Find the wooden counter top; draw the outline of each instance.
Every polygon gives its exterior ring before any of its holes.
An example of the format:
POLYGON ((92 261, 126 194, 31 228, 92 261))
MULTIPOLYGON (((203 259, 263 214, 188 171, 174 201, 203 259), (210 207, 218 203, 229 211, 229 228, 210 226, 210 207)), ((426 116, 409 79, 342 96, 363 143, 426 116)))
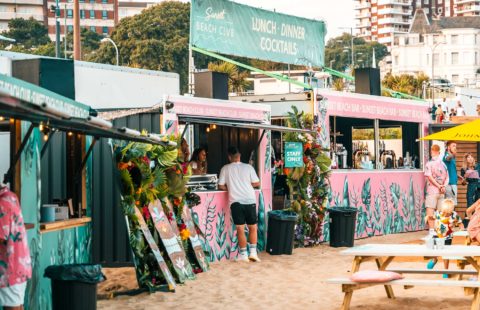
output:
POLYGON ((92 221, 90 217, 83 217, 81 218, 74 218, 66 220, 44 223, 40 223, 40 232, 43 233, 60 230, 73 228, 75 227, 84 226, 88 223, 92 221))

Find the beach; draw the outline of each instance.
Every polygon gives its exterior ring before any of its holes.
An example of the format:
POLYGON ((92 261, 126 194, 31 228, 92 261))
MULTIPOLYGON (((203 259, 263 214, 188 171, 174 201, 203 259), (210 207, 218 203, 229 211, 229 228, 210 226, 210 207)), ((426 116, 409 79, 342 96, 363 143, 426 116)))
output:
MULTIPOLYGON (((340 285, 332 285, 323 283, 327 278, 349 275, 353 257, 340 255, 339 252, 346 248, 332 248, 327 243, 313 248, 296 248, 291 255, 272 256, 264 252, 260 253, 261 263, 243 263, 232 261, 212 262, 210 272, 198 274, 197 279, 177 286, 176 292, 143 293, 135 296, 118 296, 112 299, 105 299, 108 294, 114 291, 138 288, 133 268, 104 269, 108 279, 99 285, 99 294, 98 309, 254 309, 340 309, 343 298, 340 285)), ((354 292, 350 309, 416 309, 470 309, 472 296, 465 296, 462 288, 417 287, 406 290, 399 286, 393 286, 396 299, 387 299, 384 287, 376 286, 354 292)), ((371 243, 416 243, 426 235, 425 231, 368 238, 355 241, 355 245, 371 243)), ((389 267, 400 266, 406 268, 420 267, 428 261, 415 261, 405 258, 400 261, 394 261, 389 267)), ((376 269, 374 262, 363 265, 361 270, 376 269)), ((451 263, 451 268, 456 268, 455 264, 451 263)))

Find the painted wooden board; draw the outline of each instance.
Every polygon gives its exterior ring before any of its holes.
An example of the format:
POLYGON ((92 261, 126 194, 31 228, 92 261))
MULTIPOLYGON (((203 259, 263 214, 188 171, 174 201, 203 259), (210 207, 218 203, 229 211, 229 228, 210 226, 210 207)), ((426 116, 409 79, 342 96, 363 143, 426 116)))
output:
POLYGON ((209 267, 208 259, 205 256, 201 244, 198 234, 197 235, 195 224, 192 219, 191 210, 188 206, 184 206, 182 213, 182 219, 185 224, 190 232, 190 236, 189 238, 192 244, 195 254, 198 263, 204 272, 208 271, 209 267))
POLYGON ((169 199, 168 198, 163 201, 172 215, 174 221, 172 222, 169 221, 171 225, 173 231, 175 235, 179 237, 179 230, 176 222, 176 218, 175 213, 173 209, 173 206, 169 199))
POLYGON ((148 244, 150 247, 165 278, 166 279, 169 290, 174 291, 176 286, 174 279, 167 266, 155 241, 152 236, 144 219, 142 214, 138 208, 134 207, 136 216, 137 216, 140 227, 148 244))
POLYGON ((171 262, 181 284, 183 283, 188 279, 195 279, 195 275, 182 247, 179 243, 177 236, 173 231, 170 223, 163 210, 160 200, 156 200, 149 204, 148 208, 152 217, 156 229, 159 234, 171 262))

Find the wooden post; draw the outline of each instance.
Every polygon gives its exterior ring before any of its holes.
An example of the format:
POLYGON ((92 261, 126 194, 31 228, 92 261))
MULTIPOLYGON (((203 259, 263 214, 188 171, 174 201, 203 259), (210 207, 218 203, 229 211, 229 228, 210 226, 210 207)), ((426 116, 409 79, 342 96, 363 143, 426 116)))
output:
MULTIPOLYGON (((383 271, 387 268, 391 261, 393 261, 394 257, 388 257, 384 262, 383 259, 379 257, 375 259, 378 269, 379 270, 383 271)), ((391 285, 384 285, 385 290, 388 298, 394 299, 395 297, 393 290, 391 285)))
POLYGON ((80 24, 80 17, 79 0, 73 0, 74 2, 73 23, 74 24, 73 31, 73 38, 74 60, 81 60, 81 46, 80 31, 81 33, 80 24))

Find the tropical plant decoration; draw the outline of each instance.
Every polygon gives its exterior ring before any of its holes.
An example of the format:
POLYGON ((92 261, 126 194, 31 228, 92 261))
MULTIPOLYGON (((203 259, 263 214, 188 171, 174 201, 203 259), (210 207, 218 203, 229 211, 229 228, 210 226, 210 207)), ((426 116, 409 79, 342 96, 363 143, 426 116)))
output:
POLYGON ((322 235, 322 225, 328 200, 329 185, 328 180, 330 169, 331 160, 321 148, 319 141, 320 127, 314 126, 313 116, 299 111, 294 105, 292 108, 293 112, 289 112, 288 126, 293 128, 310 129, 315 129, 312 134, 304 133, 284 133, 284 142, 299 142, 303 143, 303 157, 304 167, 286 168, 284 170, 287 175, 287 183, 289 190, 289 210, 296 212, 298 216, 298 220, 295 233, 295 245, 298 247, 311 246, 319 243, 322 235))
MULTIPOLYGON (((134 208, 139 208, 151 233, 170 269, 173 270, 171 262, 167 258, 164 247, 155 228, 148 206, 152 202, 156 200, 164 201, 168 198, 173 204, 173 214, 165 203, 162 204, 164 212, 171 223, 177 224, 182 242, 181 243, 187 255, 193 251, 188 240, 190 233, 182 220, 181 215, 184 207, 192 207, 200 203, 200 199, 197 194, 187 192, 186 184, 191 174, 191 168, 178 157, 179 151, 176 146, 162 146, 132 142, 115 145, 114 154, 120 176, 122 199, 121 204, 129 226, 129 239, 134 255, 138 283, 140 287, 147 288, 151 291, 159 289, 166 281, 158 266, 154 255, 143 235, 134 208)), ((173 136, 163 137, 163 139, 173 141, 177 139, 173 136)), ((191 261, 194 270, 200 270, 195 261, 191 261)))

